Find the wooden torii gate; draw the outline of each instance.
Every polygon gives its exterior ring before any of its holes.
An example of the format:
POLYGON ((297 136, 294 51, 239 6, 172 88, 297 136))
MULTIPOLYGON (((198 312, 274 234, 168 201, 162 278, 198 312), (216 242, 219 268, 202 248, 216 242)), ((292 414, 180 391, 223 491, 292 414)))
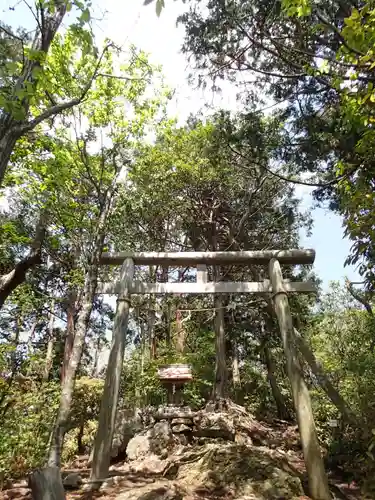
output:
POLYGON ((244 251, 234 252, 177 252, 103 253, 101 259, 102 265, 121 265, 120 278, 117 282, 98 285, 97 293, 106 294, 116 294, 118 297, 113 329, 113 334, 99 418, 99 424, 94 446, 93 463, 91 479, 92 484, 100 484, 108 474, 119 392, 121 375, 125 346, 125 335, 127 330, 130 306, 130 298, 132 294, 187 294, 246 293, 270 295, 279 324, 286 360, 287 370, 291 385, 309 483, 310 495, 316 500, 326 500, 331 499, 316 431, 308 389, 303 378, 294 343, 293 323, 288 300, 288 293, 307 293, 316 291, 313 282, 291 282, 283 279, 280 264, 296 265, 311 264, 315 261, 315 251, 308 249, 292 249, 286 250, 244 251), (207 265, 250 265, 269 265, 269 279, 259 282, 209 282, 207 278, 207 265), (195 283, 170 282, 164 283, 146 283, 134 281, 134 270, 137 265, 141 266, 154 265, 162 265, 168 267, 197 267, 197 279, 195 283))

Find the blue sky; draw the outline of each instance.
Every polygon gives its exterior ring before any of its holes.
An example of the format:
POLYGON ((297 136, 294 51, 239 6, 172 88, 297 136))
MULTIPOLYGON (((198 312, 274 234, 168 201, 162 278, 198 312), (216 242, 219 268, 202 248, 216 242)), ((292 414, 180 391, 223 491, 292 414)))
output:
MULTIPOLYGON (((118 44, 125 45, 132 43, 149 53, 152 62, 162 65, 166 81, 171 87, 176 89, 175 97, 170 106, 170 113, 178 116, 182 123, 191 112, 196 112, 206 105, 220 106, 230 109, 238 109, 235 96, 235 90, 229 85, 224 85, 222 94, 213 96, 210 91, 190 88, 186 80, 189 71, 187 63, 180 50, 184 29, 176 27, 176 18, 183 8, 182 2, 168 2, 159 19, 156 17, 154 4, 145 7, 142 0, 134 0, 127 2, 123 0, 108 0, 103 4, 97 3, 93 12, 95 17, 102 20, 95 22, 94 30, 99 41, 108 36, 118 44)), ((338 216, 327 210, 321 208, 313 210, 314 226, 312 236, 308 238, 302 233, 302 246, 316 249, 315 268, 326 289, 330 280, 339 280, 346 276, 358 282, 359 278, 354 268, 344 267, 344 262, 350 250, 350 242, 343 238, 342 221, 338 216)), ((33 18, 26 5, 13 0, 1 0, 0 14, 3 21, 13 26, 34 26, 33 18), (14 11, 8 8, 18 3, 14 11)), ((297 194, 302 200, 303 209, 308 209, 312 206, 311 191, 308 187, 297 187, 297 194)))

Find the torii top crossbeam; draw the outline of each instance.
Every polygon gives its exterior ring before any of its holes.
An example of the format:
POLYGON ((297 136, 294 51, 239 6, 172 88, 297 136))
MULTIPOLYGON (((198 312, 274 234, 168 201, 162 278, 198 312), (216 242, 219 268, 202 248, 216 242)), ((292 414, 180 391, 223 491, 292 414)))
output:
POLYGON ((107 253, 103 253, 101 257, 100 263, 106 265, 120 265, 128 258, 132 259, 135 265, 156 265, 158 264, 170 266, 195 266, 199 264, 235 265, 236 264, 268 264, 272 259, 276 259, 283 264, 313 264, 315 257, 315 251, 311 249, 292 249, 288 250, 272 250, 250 251, 230 251, 208 252, 143 252, 133 253, 129 252, 107 253))

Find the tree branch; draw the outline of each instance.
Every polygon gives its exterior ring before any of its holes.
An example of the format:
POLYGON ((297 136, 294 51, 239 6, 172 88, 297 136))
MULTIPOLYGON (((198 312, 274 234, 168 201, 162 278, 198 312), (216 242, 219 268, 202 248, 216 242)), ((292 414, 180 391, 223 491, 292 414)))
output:
MULTIPOLYGON (((332 180, 325 183, 320 183, 306 182, 289 178, 282 175, 274 171, 265 165, 260 163, 253 159, 250 160, 264 168, 267 172, 283 181, 299 185, 303 185, 313 187, 323 188, 331 186, 337 183, 346 178, 357 170, 358 166, 357 165, 347 173, 341 175, 335 179, 332 180)), ((236 154, 247 160, 249 159, 244 155, 236 150, 230 145, 228 143, 228 147, 236 154)))
POLYGON ((109 43, 103 50, 94 70, 94 71, 87 84, 83 90, 81 96, 66 102, 63 102, 49 108, 43 112, 38 116, 32 120, 21 126, 16 129, 18 134, 22 135, 29 131, 34 129, 38 125, 47 119, 79 104, 83 101, 89 91, 91 87, 93 82, 98 75, 98 71, 102 61, 105 54, 113 44, 109 43))
POLYGON ((350 282, 347 278, 345 281, 347 289, 354 299, 355 299, 363 305, 368 313, 372 318, 374 317, 374 313, 370 304, 359 292, 355 290, 353 286, 356 283, 350 282))

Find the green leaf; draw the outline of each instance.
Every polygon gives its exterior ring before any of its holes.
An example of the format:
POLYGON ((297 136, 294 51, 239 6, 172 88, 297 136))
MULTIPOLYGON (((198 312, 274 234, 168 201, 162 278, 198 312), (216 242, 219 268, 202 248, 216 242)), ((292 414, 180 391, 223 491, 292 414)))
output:
POLYGON ((157 0, 156 5, 156 13, 158 17, 160 16, 161 12, 165 5, 165 4, 164 0, 157 0))
POLYGON ((90 17, 90 12, 88 8, 85 8, 82 13, 80 18, 84 23, 89 22, 91 15, 90 17))

